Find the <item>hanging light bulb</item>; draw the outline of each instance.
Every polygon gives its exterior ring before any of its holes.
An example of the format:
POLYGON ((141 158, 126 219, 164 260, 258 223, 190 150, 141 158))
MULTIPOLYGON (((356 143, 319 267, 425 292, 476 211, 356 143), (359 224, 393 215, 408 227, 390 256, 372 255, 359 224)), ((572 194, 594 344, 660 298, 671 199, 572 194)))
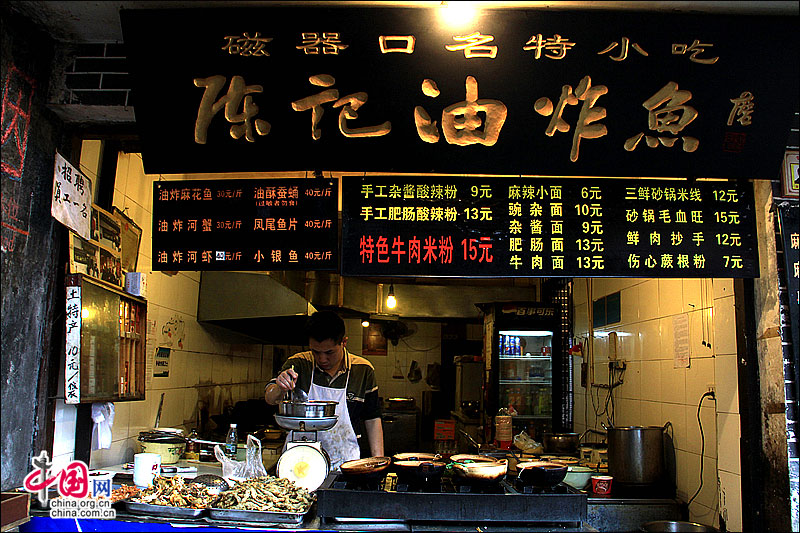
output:
POLYGON ((368 328, 370 325, 370 323, 368 319, 363 319, 361 323, 362 327, 364 328, 368 328))
POLYGON ((397 301, 395 297, 394 292, 393 284, 390 284, 390 286, 386 302, 386 305, 388 309, 393 309, 397 306, 397 301))

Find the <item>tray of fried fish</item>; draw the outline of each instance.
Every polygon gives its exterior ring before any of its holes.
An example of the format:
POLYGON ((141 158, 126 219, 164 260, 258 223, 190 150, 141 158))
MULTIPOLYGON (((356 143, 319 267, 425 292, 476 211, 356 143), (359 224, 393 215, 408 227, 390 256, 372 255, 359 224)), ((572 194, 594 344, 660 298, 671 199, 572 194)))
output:
POLYGON ((241 480, 228 490, 221 492, 209 509, 209 518, 214 520, 300 524, 313 503, 315 496, 305 489, 296 485, 291 480, 269 476, 241 480))
POLYGON ((133 514, 146 515, 169 518, 200 518, 205 516, 208 505, 219 495, 204 485, 188 482, 181 476, 168 477, 156 476, 152 485, 142 490, 138 495, 124 500, 127 511, 133 514))

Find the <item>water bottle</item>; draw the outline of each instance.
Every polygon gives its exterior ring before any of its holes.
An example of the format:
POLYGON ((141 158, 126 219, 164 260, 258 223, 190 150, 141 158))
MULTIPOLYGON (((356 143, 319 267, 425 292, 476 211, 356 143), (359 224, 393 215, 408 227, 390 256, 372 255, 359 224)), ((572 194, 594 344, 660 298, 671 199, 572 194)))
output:
POLYGON ((236 459, 238 437, 237 436, 237 423, 231 423, 230 428, 227 434, 226 439, 226 453, 230 459, 236 459))

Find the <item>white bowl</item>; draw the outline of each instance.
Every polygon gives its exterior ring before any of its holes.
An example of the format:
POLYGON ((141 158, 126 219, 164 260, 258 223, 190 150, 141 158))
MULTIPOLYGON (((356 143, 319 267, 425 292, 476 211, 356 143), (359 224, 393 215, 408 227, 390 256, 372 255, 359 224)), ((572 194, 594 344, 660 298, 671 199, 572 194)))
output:
POLYGON ((587 484, 595 471, 590 468, 579 466, 569 466, 568 471, 563 481, 565 483, 576 489, 582 490, 587 484))

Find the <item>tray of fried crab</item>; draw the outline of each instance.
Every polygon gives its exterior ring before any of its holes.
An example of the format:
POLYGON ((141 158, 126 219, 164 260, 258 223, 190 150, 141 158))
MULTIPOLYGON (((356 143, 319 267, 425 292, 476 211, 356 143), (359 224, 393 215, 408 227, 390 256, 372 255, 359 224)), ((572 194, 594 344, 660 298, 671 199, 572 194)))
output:
POLYGON ((229 489, 221 493, 211 504, 208 510, 210 519, 215 520, 272 523, 281 523, 300 524, 316 499, 314 495, 305 489, 296 485, 290 480, 267 475, 268 476, 247 479, 239 482, 229 489))
POLYGON ((168 518, 200 518, 206 515, 207 509, 213 500, 217 498, 219 493, 202 484, 192 483, 181 476, 168 477, 156 476, 152 485, 142 490, 136 495, 124 500, 126 510, 133 514, 154 516, 168 518))

